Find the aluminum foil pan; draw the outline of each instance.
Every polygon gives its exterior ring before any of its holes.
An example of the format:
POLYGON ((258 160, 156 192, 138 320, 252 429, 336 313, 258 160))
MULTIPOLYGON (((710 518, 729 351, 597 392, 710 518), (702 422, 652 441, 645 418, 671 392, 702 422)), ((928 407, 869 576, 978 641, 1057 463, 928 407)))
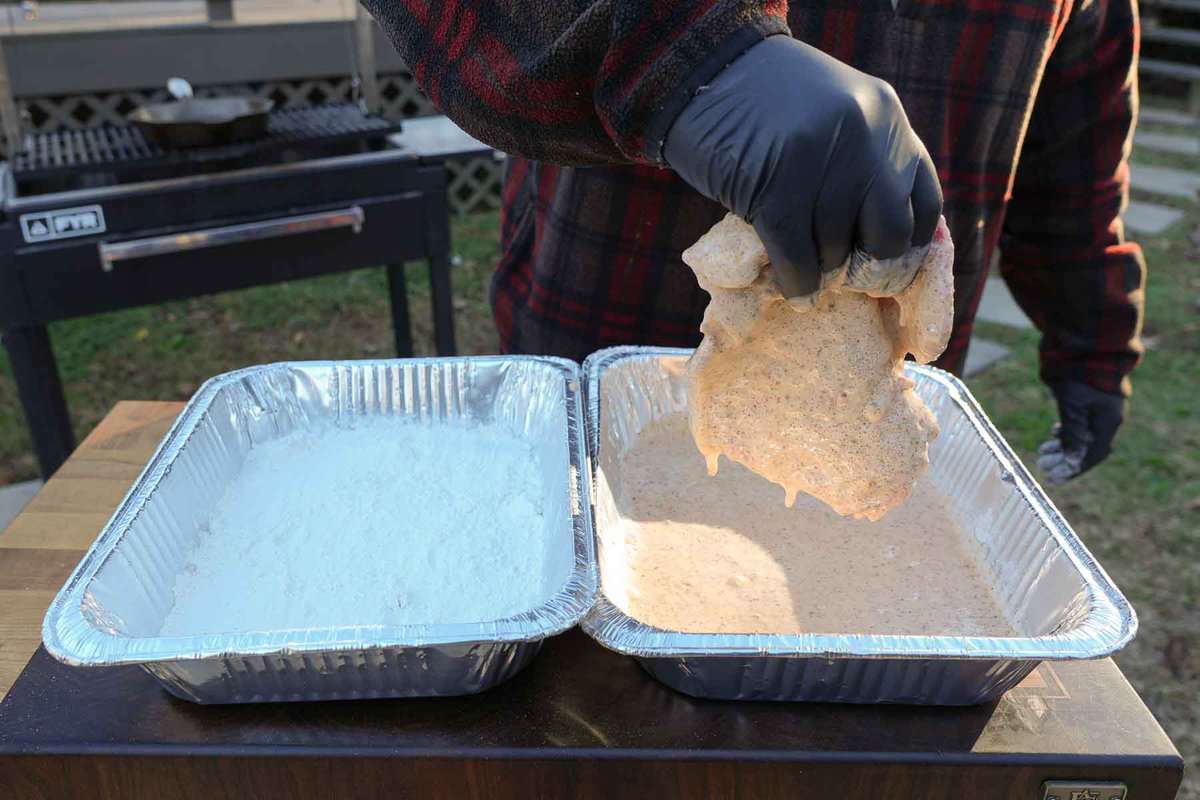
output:
POLYGON ((533 658, 545 638, 574 626, 592 604, 597 584, 593 536, 586 502, 586 465, 577 364, 559 359, 526 356, 345 362, 279 363, 232 372, 209 380, 185 408, 134 485, 47 612, 43 628, 44 646, 57 659, 79 666, 142 665, 173 694, 195 702, 218 703, 453 695, 482 691, 512 676, 533 658), (234 475, 253 442, 273 438, 323 416, 339 420, 363 415, 410 415, 431 424, 454 418, 499 421, 533 441, 543 473, 545 519, 560 520, 563 549, 547 585, 562 585, 542 607, 504 619, 459 624, 332 627, 173 637, 157 635, 173 601, 172 587, 208 510, 234 475))
MULTIPOLYGON (((603 542, 617 515, 606 481, 592 481, 594 522, 599 545, 601 593, 582 627, 605 647, 637 657, 648 672, 671 687, 693 696, 724 699, 968 705, 992 700, 1018 683, 1042 660, 1090 659, 1111 655, 1131 640, 1138 626, 1131 607, 989 421, 959 379, 934 368, 912 365, 905 368, 941 426, 941 435, 931 447, 930 476, 968 521, 1004 612, 1020 635, 1007 637, 683 633, 651 627, 625 614, 603 590, 623 568, 614 547, 607 552, 603 542)), ((683 369, 689 350, 622 347, 597 352, 584 363, 589 455, 593 472, 615 465, 648 422, 687 408, 683 369)))

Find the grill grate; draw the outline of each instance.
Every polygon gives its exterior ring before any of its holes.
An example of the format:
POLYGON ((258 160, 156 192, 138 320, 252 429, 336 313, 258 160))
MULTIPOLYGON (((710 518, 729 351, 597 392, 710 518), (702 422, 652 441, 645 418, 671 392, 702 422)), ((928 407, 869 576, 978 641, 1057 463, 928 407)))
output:
POLYGON ((278 151, 300 147, 317 147, 348 140, 375 138, 399 130, 399 122, 368 114, 352 103, 275 110, 270 115, 266 135, 254 140, 207 148, 165 149, 149 141, 133 126, 107 127, 39 133, 26 136, 23 149, 12 161, 13 175, 21 180, 37 180, 92 170, 120 173, 154 168, 180 175, 266 158, 278 151))

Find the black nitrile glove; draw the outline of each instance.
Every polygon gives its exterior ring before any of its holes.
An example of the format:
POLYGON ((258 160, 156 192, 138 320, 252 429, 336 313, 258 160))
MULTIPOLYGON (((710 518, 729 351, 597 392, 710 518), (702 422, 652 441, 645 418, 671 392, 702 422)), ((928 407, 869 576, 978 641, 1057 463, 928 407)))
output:
POLYGON ((1048 483, 1056 485, 1061 484, 1087 471, 1109 455, 1114 437, 1123 419, 1125 400, 1123 396, 1104 392, 1082 383, 1065 382, 1052 388, 1059 406, 1060 421, 1052 430, 1052 438, 1039 448, 1038 467, 1044 472, 1048 483))
MULTIPOLYGON (((767 249, 780 290, 788 297, 807 296, 821 287, 823 277, 839 269, 856 248, 877 259, 895 258, 931 240, 941 212, 942 195, 935 168, 890 85, 787 36, 771 36, 750 48, 721 72, 688 103, 668 130, 663 149, 664 160, 690 185, 752 223, 767 249)), ((850 276, 854 288, 895 293, 906 287, 912 275, 871 277, 876 286, 860 285, 850 276)))

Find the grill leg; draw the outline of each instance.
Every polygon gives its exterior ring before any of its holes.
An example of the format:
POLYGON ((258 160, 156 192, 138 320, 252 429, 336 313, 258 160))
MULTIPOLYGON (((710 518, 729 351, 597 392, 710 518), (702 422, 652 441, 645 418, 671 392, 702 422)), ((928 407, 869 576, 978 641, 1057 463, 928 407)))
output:
POLYGON ((3 343, 9 355, 19 395, 31 433, 42 477, 48 479, 62 464, 74 449, 75 441, 62 386, 46 326, 13 328, 3 334, 3 343))
POLYGON ((456 356, 456 349, 452 303, 452 292, 450 274, 450 242, 448 201, 444 190, 430 194, 427 209, 429 263, 436 352, 441 356, 456 356))
POLYGON ((398 357, 411 357, 413 353, 413 346, 409 314, 404 263, 388 265, 386 269, 396 350, 398 357))

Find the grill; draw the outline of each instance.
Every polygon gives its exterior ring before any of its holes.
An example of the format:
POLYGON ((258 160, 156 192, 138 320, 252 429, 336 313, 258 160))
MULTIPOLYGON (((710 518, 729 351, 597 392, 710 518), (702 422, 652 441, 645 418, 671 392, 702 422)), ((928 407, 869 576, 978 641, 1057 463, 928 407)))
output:
POLYGON ((386 268, 397 354, 412 355, 404 263, 419 260, 429 263, 435 347, 440 355, 454 354, 445 159, 487 150, 446 122, 447 131, 422 119, 408 136, 399 124, 344 104, 273 111, 266 134, 258 139, 215 147, 168 150, 150 142, 131 126, 33 135, 10 164, 0 163, 0 327, 43 475, 52 474, 73 449, 75 441, 47 330, 49 322, 242 288, 369 267, 386 268))
POLYGON ((353 103, 277 110, 269 116, 267 135, 257 139, 214 147, 167 150, 146 139, 138 128, 129 126, 59 131, 29 135, 11 165, 17 185, 27 191, 42 191, 133 180, 149 180, 175 175, 235 169, 255 164, 326 154, 340 146, 378 145, 388 135, 401 129, 397 122, 365 113, 353 103))

